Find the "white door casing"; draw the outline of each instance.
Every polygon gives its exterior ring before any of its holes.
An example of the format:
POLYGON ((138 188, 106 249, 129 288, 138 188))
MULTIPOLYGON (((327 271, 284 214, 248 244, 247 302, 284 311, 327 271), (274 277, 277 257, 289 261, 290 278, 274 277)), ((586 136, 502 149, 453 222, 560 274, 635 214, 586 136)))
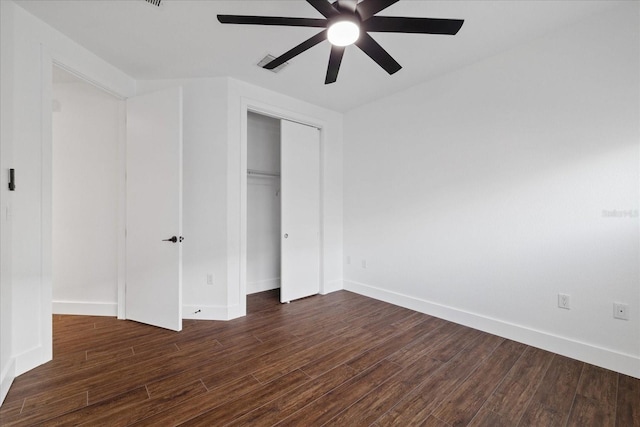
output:
POLYGON ((182 88, 176 87, 127 99, 126 200, 126 318, 177 331, 182 329, 182 187, 182 88), (175 236, 178 242, 164 241, 175 236))
POLYGON ((319 293, 320 287, 320 132, 317 128, 281 119, 281 232, 282 236, 281 255, 281 302, 287 302, 319 293))

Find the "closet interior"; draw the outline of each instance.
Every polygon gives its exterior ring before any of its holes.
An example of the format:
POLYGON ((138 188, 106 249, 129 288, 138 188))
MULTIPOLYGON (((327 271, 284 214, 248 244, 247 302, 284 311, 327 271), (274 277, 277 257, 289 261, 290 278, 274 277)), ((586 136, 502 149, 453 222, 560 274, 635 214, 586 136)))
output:
POLYGON ((280 288, 281 250, 281 202, 280 197, 281 181, 280 176, 281 128, 279 119, 248 111, 247 120, 247 295, 273 289, 280 288))

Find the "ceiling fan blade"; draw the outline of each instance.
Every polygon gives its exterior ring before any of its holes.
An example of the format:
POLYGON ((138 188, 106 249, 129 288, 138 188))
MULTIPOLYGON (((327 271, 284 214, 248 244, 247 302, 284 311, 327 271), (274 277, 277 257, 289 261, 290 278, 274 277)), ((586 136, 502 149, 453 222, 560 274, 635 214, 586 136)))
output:
POLYGON ((281 17, 259 16, 224 15, 217 15, 219 22, 226 24, 239 24, 262 25, 292 26, 313 27, 326 27, 327 21, 326 19, 303 18, 281 17))
POLYGON ((368 34, 365 32, 360 35, 360 37, 355 44, 365 53, 386 71, 390 74, 393 74, 403 68, 368 34))
POLYGON ((326 0, 307 0, 308 3, 324 16, 327 18, 338 16, 340 14, 338 10, 331 4, 326 0))
POLYGON ((454 35, 459 31, 465 20, 453 19, 421 18, 374 16, 362 24, 365 31, 380 32, 413 33, 454 35))
POLYGON ((385 9, 400 0, 364 0, 357 5, 357 11, 360 16, 361 20, 364 21, 370 18, 377 13, 385 9))
POLYGON ((337 79, 338 73, 344 53, 345 47, 343 46, 332 46, 326 75, 325 84, 334 83, 337 79))
POLYGON ((319 33, 296 46, 282 55, 276 58, 270 62, 263 66, 263 68, 271 70, 286 62, 287 61, 314 46, 325 40, 326 40, 326 34, 327 30, 324 30, 319 33))

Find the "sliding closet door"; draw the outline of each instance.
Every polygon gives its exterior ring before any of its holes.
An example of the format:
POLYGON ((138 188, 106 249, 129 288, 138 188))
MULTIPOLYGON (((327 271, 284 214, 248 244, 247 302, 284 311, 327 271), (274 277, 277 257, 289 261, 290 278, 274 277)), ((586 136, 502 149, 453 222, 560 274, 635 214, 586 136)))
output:
POLYGON ((319 293, 320 271, 320 134, 317 128, 283 120, 281 120, 281 231, 282 235, 281 256, 281 302, 287 302, 319 293))

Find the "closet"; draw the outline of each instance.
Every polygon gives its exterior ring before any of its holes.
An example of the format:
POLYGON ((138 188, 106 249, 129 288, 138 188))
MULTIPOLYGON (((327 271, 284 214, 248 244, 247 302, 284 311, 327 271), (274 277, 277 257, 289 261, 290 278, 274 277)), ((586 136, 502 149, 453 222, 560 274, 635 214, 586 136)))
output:
POLYGON ((280 288, 280 302, 287 302, 319 293, 320 283, 320 132, 317 128, 286 120, 248 112, 247 123, 247 294, 280 288))
POLYGON ((280 229, 281 225, 280 170, 280 120, 251 112, 249 112, 247 118, 247 294, 280 288, 281 237, 280 229))

